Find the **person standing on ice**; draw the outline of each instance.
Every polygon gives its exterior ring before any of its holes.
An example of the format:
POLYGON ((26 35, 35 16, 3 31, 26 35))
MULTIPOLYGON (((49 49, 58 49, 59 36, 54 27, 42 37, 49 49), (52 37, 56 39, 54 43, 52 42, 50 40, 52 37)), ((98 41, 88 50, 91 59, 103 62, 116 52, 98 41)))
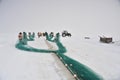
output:
POLYGON ((40 32, 37 33, 38 39, 40 36, 40 32))
POLYGON ((23 32, 23 37, 22 42, 25 46, 26 45, 28 40, 26 32, 23 32))
POLYGON ((21 41, 23 36, 22 35, 21 31, 18 36, 19 40, 21 41))
POLYGON ((29 39, 31 36, 31 32, 29 32, 28 35, 29 39))
POLYGON ((33 38, 35 38, 35 32, 33 32, 32 37, 33 38))

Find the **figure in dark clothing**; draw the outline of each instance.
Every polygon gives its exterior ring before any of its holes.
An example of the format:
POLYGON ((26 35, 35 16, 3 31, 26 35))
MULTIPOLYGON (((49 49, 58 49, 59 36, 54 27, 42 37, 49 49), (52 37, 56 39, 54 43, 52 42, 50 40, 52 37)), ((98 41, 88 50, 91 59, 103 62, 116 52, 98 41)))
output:
POLYGON ((40 32, 37 33, 38 37, 38 38, 42 36, 42 33, 40 32))
POLYGON ((23 35, 22 35, 21 31, 18 36, 19 40, 22 40, 23 35))

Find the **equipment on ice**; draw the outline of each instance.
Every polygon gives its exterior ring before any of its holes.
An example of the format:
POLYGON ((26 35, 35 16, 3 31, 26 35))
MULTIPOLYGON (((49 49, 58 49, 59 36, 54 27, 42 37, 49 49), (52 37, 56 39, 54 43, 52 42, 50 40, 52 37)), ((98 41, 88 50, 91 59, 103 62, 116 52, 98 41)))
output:
POLYGON ((112 41, 112 37, 100 37, 100 41, 106 43, 111 43, 112 41))
POLYGON ((62 37, 67 37, 65 36, 71 37, 72 36, 70 32, 69 34, 68 31, 64 30, 62 33, 62 37))

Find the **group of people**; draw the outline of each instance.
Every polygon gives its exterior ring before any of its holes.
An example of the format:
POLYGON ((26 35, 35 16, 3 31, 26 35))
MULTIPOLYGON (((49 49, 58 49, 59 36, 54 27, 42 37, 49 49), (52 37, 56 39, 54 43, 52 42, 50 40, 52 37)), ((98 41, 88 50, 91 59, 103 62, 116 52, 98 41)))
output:
MULTIPOLYGON (((23 36, 26 36, 26 38, 29 38, 30 40, 35 38, 35 33, 33 32, 32 34, 31 32, 28 32, 28 36, 26 32, 24 32, 23 33, 21 32, 19 33, 18 38, 19 38, 19 40, 22 40, 23 39, 23 36)), ((52 38, 52 37, 55 37, 55 35, 54 32, 50 32, 50 34, 48 35, 48 33, 47 32, 39 32, 37 33, 37 36, 39 38, 43 36, 44 37, 47 36, 47 35, 50 36, 52 38)), ((65 31, 62 34, 63 37, 65 37, 65 36, 71 36, 71 34, 70 33, 68 34, 68 32, 66 32, 65 31), (70 34, 70 35, 69 34, 70 34)))
POLYGON ((39 39, 41 36, 46 36, 47 34, 47 32, 43 32, 42 34, 42 32, 38 32, 37 35, 39 39))
MULTIPOLYGON (((18 39, 21 40, 22 40, 24 35, 25 35, 29 38, 34 38, 35 37, 35 33, 33 32, 34 33, 28 32, 28 36, 26 32, 26 34, 24 34, 25 32, 22 33, 21 31, 18 35, 18 39)), ((41 36, 46 36, 47 34, 47 32, 38 32, 37 34, 38 38, 43 37, 41 36)), ((54 33, 52 31, 49 35, 53 37, 54 37, 54 33)))
MULTIPOLYGON (((27 33, 25 32, 22 33, 21 31, 18 35, 18 39, 21 40, 24 38, 27 38, 27 33)), ((35 37, 35 33, 33 32, 34 33, 28 32, 28 38, 31 39, 35 37)))

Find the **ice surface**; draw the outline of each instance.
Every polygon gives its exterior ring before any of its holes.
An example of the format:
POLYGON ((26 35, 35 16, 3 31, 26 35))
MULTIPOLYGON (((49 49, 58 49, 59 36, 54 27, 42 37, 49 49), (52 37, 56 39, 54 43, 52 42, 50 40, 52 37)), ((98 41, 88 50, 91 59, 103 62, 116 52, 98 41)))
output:
POLYGON ((74 38, 67 38, 62 40, 63 44, 66 46, 68 51, 67 51, 66 55, 84 64, 93 70, 100 75, 106 80, 119 80, 120 78, 119 73, 120 75, 119 69, 120 69, 119 65, 120 67, 120 58, 119 60, 120 54, 120 46, 117 46, 113 44, 108 44, 99 42, 99 39, 97 40, 93 38, 87 40, 83 38, 77 40, 73 40, 76 38, 72 39, 74 38), (75 41, 79 43, 77 44, 73 44, 76 42, 75 41), (72 44, 72 48, 71 46, 72 44))
MULTIPOLYGON (((7 43, 7 44, 0 47, 0 79, 3 80, 31 80, 35 79, 36 80, 41 80, 39 79, 44 80, 74 80, 74 78, 71 74, 66 68, 63 64, 57 57, 58 56, 54 56, 56 55, 52 53, 48 54, 50 53, 41 53, 29 52, 18 50, 19 49, 15 48, 15 44, 12 43, 12 40, 8 40, 11 39, 6 37, 7 36, 3 36, 7 38, 2 39, 4 40, 5 39, 7 43)), ((47 45, 46 48, 45 47, 44 45, 45 45, 47 44, 45 44, 39 45, 38 43, 39 47, 37 48, 44 46, 42 47, 46 49, 48 49, 47 45)), ((41 42, 39 43, 41 43, 45 40, 39 39, 41 42)), ((32 45, 30 46, 32 46, 37 45, 35 44, 33 45, 33 42, 32 45)), ((10 36, 12 37, 11 34, 10 36)))

